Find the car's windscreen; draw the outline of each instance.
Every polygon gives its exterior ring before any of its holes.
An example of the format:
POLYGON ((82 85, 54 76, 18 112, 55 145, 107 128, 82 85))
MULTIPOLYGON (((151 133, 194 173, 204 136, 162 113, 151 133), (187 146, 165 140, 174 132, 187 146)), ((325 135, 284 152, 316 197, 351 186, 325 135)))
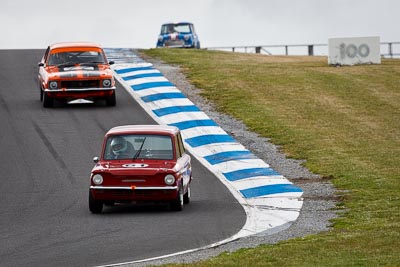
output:
POLYGON ((190 25, 188 24, 166 24, 164 25, 163 25, 161 30, 161 34, 179 33, 184 33, 188 34, 191 33, 190 25))
POLYGON ((172 140, 170 136, 162 135, 131 135, 115 135, 108 137, 103 157, 105 160, 120 159, 143 159, 166 160, 173 160, 173 149, 172 140))
POLYGON ((87 64, 89 65, 94 64, 105 64, 106 62, 104 57, 102 53, 98 51, 73 51, 69 52, 64 52, 54 53, 50 54, 47 64, 51 66, 68 65, 74 65, 78 64, 82 65, 87 64))

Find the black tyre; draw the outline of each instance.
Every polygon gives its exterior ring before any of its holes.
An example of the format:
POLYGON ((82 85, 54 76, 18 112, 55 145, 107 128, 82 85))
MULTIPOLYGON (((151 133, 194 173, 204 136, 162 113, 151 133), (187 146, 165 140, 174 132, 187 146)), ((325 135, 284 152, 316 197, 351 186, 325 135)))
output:
POLYGON ((98 214, 102 212, 103 208, 103 203, 99 201, 94 200, 92 195, 90 191, 89 192, 89 208, 90 212, 95 213, 93 214, 98 214))
POLYGON ((182 211, 183 209, 184 200, 183 189, 181 185, 179 188, 179 192, 176 199, 171 202, 170 205, 170 209, 173 211, 182 211))
POLYGON ((109 106, 116 106, 116 94, 114 90, 114 93, 110 96, 106 98, 106 105, 109 106))
POLYGON ((48 96, 47 94, 43 93, 43 107, 47 108, 52 107, 53 107, 54 103, 54 99, 48 96))
POLYGON ((190 184, 188 186, 187 192, 184 194, 183 199, 184 204, 189 204, 190 202, 191 193, 190 184))

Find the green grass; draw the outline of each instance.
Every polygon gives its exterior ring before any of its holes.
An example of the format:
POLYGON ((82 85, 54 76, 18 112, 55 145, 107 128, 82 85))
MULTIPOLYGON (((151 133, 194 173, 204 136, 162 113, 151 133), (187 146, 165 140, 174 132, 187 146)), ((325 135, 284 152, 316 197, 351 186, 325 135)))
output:
POLYGON ((333 177, 332 181, 343 197, 337 208, 347 211, 334 221, 332 230, 324 233, 286 241, 275 245, 263 245, 253 249, 242 249, 233 253, 228 253, 189 266, 400 266, 400 60, 384 59, 381 65, 367 65, 347 67, 328 67, 326 57, 284 57, 196 50, 166 49, 152 49, 140 51, 148 56, 160 58, 167 63, 180 65, 188 79, 197 87, 201 89, 203 97, 216 104, 218 111, 231 115, 244 122, 251 130, 271 139, 275 144, 280 145, 289 157, 306 160, 305 166, 312 171, 326 177, 333 177))

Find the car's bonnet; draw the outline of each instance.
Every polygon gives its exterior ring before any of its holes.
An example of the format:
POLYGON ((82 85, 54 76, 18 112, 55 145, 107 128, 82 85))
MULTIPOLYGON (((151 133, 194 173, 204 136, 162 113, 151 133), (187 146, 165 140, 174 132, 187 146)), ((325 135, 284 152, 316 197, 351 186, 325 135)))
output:
POLYGON ((105 163, 96 165, 93 171, 99 171, 108 172, 114 175, 154 175, 158 173, 164 173, 173 171, 176 164, 174 161, 163 161, 147 162, 149 163, 143 162, 133 162, 125 160, 120 161, 104 162, 105 163))

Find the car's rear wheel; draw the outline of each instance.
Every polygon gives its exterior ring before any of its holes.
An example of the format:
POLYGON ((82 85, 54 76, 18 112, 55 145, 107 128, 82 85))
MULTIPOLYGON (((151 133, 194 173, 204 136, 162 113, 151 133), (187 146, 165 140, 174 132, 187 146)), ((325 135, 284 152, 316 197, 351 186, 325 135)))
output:
POLYGON ((190 185, 191 184, 188 184, 188 188, 186 193, 184 194, 183 199, 184 204, 186 204, 190 203, 191 192, 190 185))
POLYGON ((43 107, 49 108, 47 107, 53 107, 54 103, 54 99, 53 98, 48 96, 46 93, 42 93, 43 95, 43 107))
POLYGON ((112 95, 107 97, 106 100, 106 105, 109 106, 116 106, 116 95, 115 91, 112 95))
POLYGON ((173 200, 170 204, 170 209, 174 211, 181 211, 183 210, 184 198, 183 189, 181 185, 179 188, 179 192, 175 200, 173 200))
POLYGON ((92 213, 97 214, 101 213, 103 209, 103 203, 100 201, 96 201, 93 197, 90 191, 89 192, 89 209, 92 213))

